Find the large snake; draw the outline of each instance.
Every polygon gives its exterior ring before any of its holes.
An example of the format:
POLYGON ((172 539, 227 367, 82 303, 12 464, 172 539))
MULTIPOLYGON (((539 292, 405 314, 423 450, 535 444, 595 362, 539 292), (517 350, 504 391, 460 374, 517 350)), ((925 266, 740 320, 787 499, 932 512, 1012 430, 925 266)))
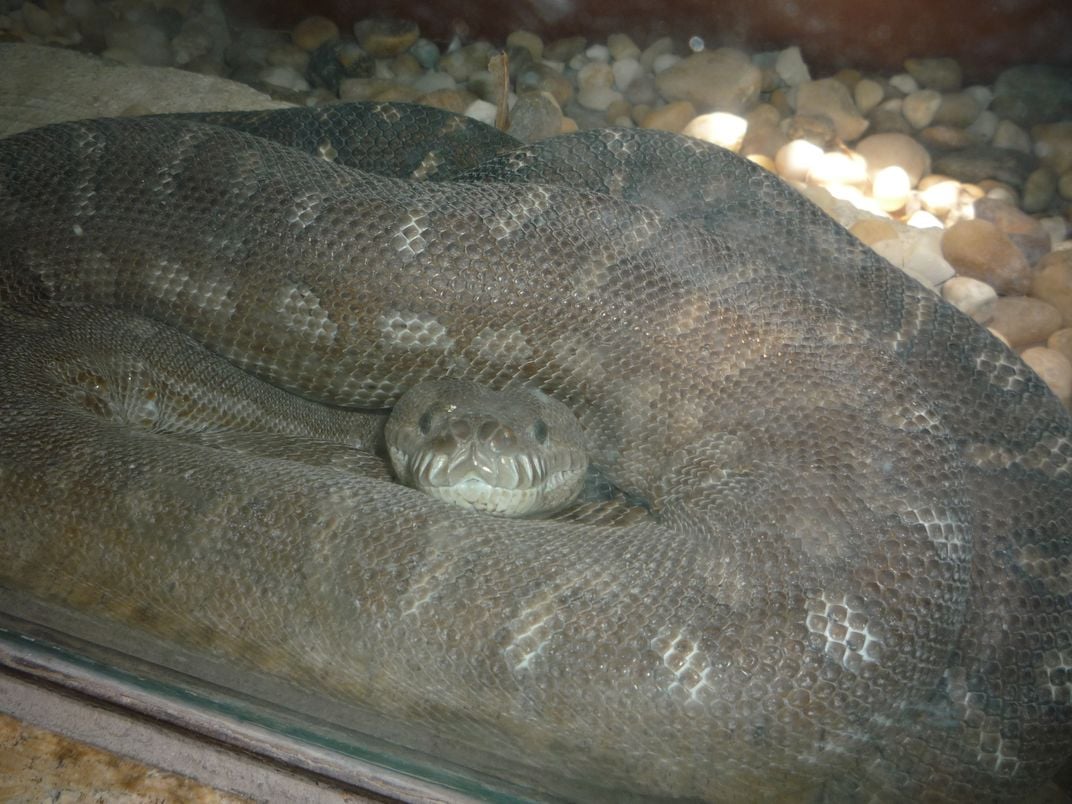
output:
POLYGON ((869 251, 787 185, 734 155, 686 138, 650 131, 594 130, 523 146, 479 124, 416 106, 374 105, 261 113, 87 121, 50 126, 0 140, 0 581, 7 589, 363 706, 409 733, 432 735, 443 755, 492 774, 509 765, 563 795, 636 795, 730 801, 1014 798, 1045 781, 1072 753, 1072 420, 1035 375, 992 336, 869 251), (610 492, 549 517, 512 519, 458 507, 398 483, 383 467, 378 413, 423 381, 445 379, 550 396, 573 412, 588 461, 610 492))

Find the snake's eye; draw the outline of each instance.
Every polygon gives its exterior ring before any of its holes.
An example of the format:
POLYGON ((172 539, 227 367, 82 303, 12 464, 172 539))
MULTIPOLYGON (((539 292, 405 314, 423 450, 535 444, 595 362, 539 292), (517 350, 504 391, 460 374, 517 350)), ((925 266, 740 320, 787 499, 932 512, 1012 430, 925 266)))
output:
POLYGON ((548 428, 545 422, 541 419, 537 419, 533 426, 532 430, 533 436, 538 443, 544 444, 548 436, 548 428))
POLYGON ((418 426, 419 430, 422 435, 428 435, 431 429, 432 423, 432 415, 431 411, 425 411, 420 417, 418 421, 418 426))

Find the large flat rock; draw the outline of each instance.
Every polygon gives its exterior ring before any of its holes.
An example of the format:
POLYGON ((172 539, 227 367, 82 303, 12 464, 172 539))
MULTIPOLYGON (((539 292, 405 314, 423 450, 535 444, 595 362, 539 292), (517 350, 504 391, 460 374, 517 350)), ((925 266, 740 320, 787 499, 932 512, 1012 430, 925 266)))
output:
POLYGON ((50 123, 97 117, 133 114, 278 108, 288 106, 246 85, 225 79, 170 68, 129 66, 64 49, 17 43, 0 44, 0 137, 50 123))

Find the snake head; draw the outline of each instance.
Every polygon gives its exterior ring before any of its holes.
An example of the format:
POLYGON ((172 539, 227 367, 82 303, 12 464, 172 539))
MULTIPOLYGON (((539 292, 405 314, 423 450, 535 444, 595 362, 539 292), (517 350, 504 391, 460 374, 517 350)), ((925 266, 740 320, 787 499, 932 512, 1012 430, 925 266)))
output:
POLYGON ((506 516, 539 516, 557 511, 574 501, 584 486, 588 462, 584 433, 572 412, 561 403, 537 391, 527 389, 493 390, 471 381, 449 379, 422 383, 409 390, 394 407, 385 429, 388 452, 396 475, 402 482, 458 507, 506 516))

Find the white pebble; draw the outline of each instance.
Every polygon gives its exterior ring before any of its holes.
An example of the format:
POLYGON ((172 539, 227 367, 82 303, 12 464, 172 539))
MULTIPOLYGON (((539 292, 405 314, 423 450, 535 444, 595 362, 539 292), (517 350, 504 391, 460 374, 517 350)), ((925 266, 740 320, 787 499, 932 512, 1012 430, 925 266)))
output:
POLYGON ((476 100, 467 107, 464 113, 466 116, 489 125, 494 125, 497 114, 497 109, 496 105, 483 100, 476 100))
POLYGON ((930 212, 926 210, 921 209, 915 211, 907 218, 906 223, 909 227, 917 229, 926 229, 930 228, 943 229, 944 225, 940 219, 930 212))
POLYGON ((684 134, 715 144, 732 151, 737 152, 741 147, 748 125, 745 119, 736 115, 722 112, 716 112, 695 117, 684 130, 684 134))
POLYGON ((882 209, 888 212, 893 212, 904 207, 911 193, 911 180, 904 169, 896 165, 891 165, 880 170, 874 175, 872 191, 874 198, 882 209))
POLYGON ((995 96, 991 88, 983 85, 974 85, 962 90, 975 99, 980 109, 986 110, 995 96))
POLYGON ((611 67, 606 62, 594 61, 587 64, 577 72, 577 85, 581 91, 610 88, 614 84, 615 77, 611 67))
POLYGON ((671 67, 681 61, 681 57, 673 54, 667 53, 656 57, 653 63, 653 72, 657 74, 671 67))
POLYGON ((1047 216, 1039 219, 1040 225, 1050 238, 1053 249, 1056 249, 1058 244, 1065 240, 1068 233, 1068 224, 1064 218, 1060 216, 1047 216))
POLYGON ((941 218, 947 217, 960 204, 961 187, 960 183, 952 178, 947 180, 936 181, 925 189, 920 191, 919 198, 924 209, 941 218))
POLYGON ((857 143, 856 149, 867 161, 869 168, 873 174, 886 167, 896 165, 902 168, 908 175, 913 186, 925 175, 930 172, 930 156, 926 149, 915 140, 907 135, 895 132, 887 132, 868 136, 857 143))
POLYGON ((1002 119, 997 126, 991 143, 996 147, 1017 150, 1028 154, 1032 154, 1032 142, 1029 134, 1022 128, 1010 120, 1002 119))
POLYGON ((905 230, 905 237, 912 239, 913 245, 905 270, 935 291, 943 284, 955 275, 955 270, 942 254, 941 241, 944 229, 940 227, 928 227, 920 228, 910 227, 905 230))
POLYGON ((615 61, 629 58, 639 58, 641 51, 634 41, 626 34, 620 33, 613 33, 607 36, 607 46, 611 56, 615 61))
POLYGON ((627 57, 618 60, 613 63, 612 68, 614 79, 614 86, 619 90, 625 91, 642 72, 642 68, 638 60, 633 57, 627 57))
POLYGON ((823 155, 822 149, 810 142, 798 139, 790 142, 780 148, 775 156, 775 162, 779 175, 788 180, 804 182, 811 168, 823 155))
POLYGON ((868 179, 866 160, 855 154, 851 155, 838 151, 824 152, 810 167, 807 178, 809 182, 823 186, 838 185, 861 185, 866 183, 868 179))
POLYGON ((941 254, 940 240, 942 229, 905 229, 899 232, 898 237, 880 241, 871 246, 874 250, 893 264, 929 288, 934 289, 954 276, 954 270, 941 254))
POLYGON ((810 73, 807 66, 803 60, 799 46, 793 46, 779 52, 775 64, 775 71, 785 84, 789 86, 795 86, 811 79, 810 73))
POLYGON ((440 90, 448 90, 457 88, 457 82, 449 74, 438 71, 427 71, 414 81, 411 86, 423 93, 427 93, 440 90))
MULTIPOLYGON (((832 184, 816 189, 822 189, 829 193, 834 199, 846 209, 851 209, 853 215, 865 214, 869 216, 881 216, 885 214, 874 201, 857 186, 844 184, 832 184)), ((840 212, 834 217, 844 225, 851 226, 854 222, 851 217, 844 218, 840 212)))
POLYGON ((854 96, 854 100, 860 112, 866 115, 880 103, 884 97, 884 90, 881 84, 871 79, 863 79, 856 83, 853 92, 854 96))
POLYGON ((259 76, 265 83, 298 92, 308 91, 310 87, 304 78, 289 66, 273 66, 266 68, 260 72, 259 76))
POLYGON ((908 95, 904 100, 902 106, 902 115, 915 129, 920 130, 930 125, 942 102, 941 94, 933 90, 919 90, 908 95))
POLYGON ((980 143, 987 143, 992 141, 999 123, 999 118, 994 112, 987 110, 983 110, 979 115, 966 129, 969 134, 976 141, 980 143))
POLYGON ((919 90, 919 86, 915 79, 908 73, 901 73, 889 78, 889 85, 906 95, 919 90))
POLYGON ((585 49, 585 55, 590 59, 594 61, 609 62, 610 58, 610 50, 606 45, 594 44, 585 49))
POLYGON ((648 46, 642 53, 640 57, 640 63, 648 69, 652 69, 654 61, 658 56, 671 53, 674 48, 674 41, 670 36, 665 36, 658 39, 648 46))
POLYGON ((991 316, 997 297, 996 291, 988 284, 979 280, 965 276, 954 276, 942 285, 942 296, 948 302, 980 324, 985 324, 991 316))
POLYGON ((583 107, 597 111, 604 111, 613 103, 623 99, 622 94, 608 87, 598 86, 592 86, 580 90, 577 95, 577 102, 583 107))

